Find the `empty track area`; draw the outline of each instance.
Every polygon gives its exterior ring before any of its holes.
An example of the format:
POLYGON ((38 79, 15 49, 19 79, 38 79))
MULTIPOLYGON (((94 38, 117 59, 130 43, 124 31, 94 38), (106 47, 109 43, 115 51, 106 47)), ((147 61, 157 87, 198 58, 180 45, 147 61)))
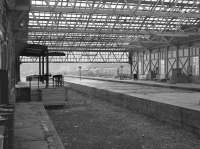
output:
MULTIPOLYGON (((68 107, 64 109, 56 110, 49 110, 48 112, 50 116, 53 121, 55 127, 63 142, 66 149, 200 149, 200 141, 198 137, 188 132, 155 120, 119 107, 114 106, 109 103, 100 100, 95 98, 91 99, 84 97, 82 98, 87 101, 82 104, 78 104, 74 103, 68 107)), ((102 84, 98 86, 104 86, 102 84)))

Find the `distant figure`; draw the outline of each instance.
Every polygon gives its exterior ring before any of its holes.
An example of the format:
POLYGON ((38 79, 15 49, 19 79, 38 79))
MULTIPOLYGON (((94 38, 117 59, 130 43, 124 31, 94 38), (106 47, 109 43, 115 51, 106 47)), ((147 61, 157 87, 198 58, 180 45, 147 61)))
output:
POLYGON ((133 75, 134 79, 134 80, 138 80, 138 71, 135 71, 137 72, 133 75))

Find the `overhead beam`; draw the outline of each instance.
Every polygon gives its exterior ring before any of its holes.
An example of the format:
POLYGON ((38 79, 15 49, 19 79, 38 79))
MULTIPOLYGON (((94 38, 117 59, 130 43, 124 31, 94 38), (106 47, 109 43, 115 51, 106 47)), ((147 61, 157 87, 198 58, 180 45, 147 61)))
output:
MULTIPOLYGON (((87 19, 82 19, 76 20, 76 17, 72 17, 68 18, 67 17, 63 17, 58 21, 63 22, 86 22, 89 20, 87 19)), ((29 18, 29 22, 32 21, 30 22, 35 21, 57 21, 57 19, 53 18, 42 18, 39 17, 35 18, 29 18)), ((92 20, 92 23, 116 23, 116 20, 115 19, 111 20, 94 20, 96 19, 92 20)), ((124 19, 120 18, 122 19, 118 19, 118 24, 122 23, 123 24, 130 24, 130 22, 131 21, 125 21, 124 23, 124 19)), ((157 22, 156 25, 166 25, 166 22, 157 22)), ((137 20, 136 22, 131 22, 133 24, 138 25, 138 24, 137 20)), ((151 22, 153 21, 151 21, 150 20, 148 24, 153 24, 151 25, 155 24, 151 22)), ((170 21, 174 23, 178 22, 176 20, 174 20, 176 21, 170 21)), ((43 25, 45 26, 46 24, 46 22, 42 24, 43 25)), ((41 23, 39 24, 41 25, 41 23)), ((52 27, 52 24, 51 25, 52 27)))
POLYGON ((80 8, 76 7, 75 8, 67 7, 57 7, 39 6, 32 6, 30 9, 30 11, 42 12, 61 13, 72 13, 89 14, 103 14, 109 16, 114 16, 118 15, 123 16, 143 16, 150 17, 167 18, 192 18, 199 19, 200 17, 199 13, 191 12, 193 13, 172 12, 154 11, 140 11, 132 12, 129 10, 108 9, 103 9, 93 10, 84 8, 80 8))
POLYGON ((48 49, 50 50, 51 49, 63 50, 61 49, 66 50, 64 49, 69 50, 74 49, 72 50, 79 49, 83 49, 81 50, 88 49, 111 49, 109 50, 114 49, 127 49, 137 47, 142 47, 139 45, 134 44, 132 45, 121 45, 117 46, 113 45, 109 45, 101 46, 103 45, 97 46, 98 45, 94 46, 80 46, 76 45, 78 46, 64 45, 48 45, 48 49))
MULTIPOLYGON (((72 49, 70 48, 77 49, 75 48, 82 49, 119 49, 128 48, 132 47, 130 45, 124 46, 126 45, 122 46, 124 45, 117 46, 113 46, 109 45, 103 46, 99 45, 101 46, 80 46, 76 45, 78 46, 64 45, 48 45, 48 49, 55 49, 53 48, 57 49, 55 48, 60 49, 72 49)), ((132 46, 134 46, 133 44, 132 46)))
POLYGON ((75 48, 71 48, 69 49, 59 50, 53 49, 49 49, 49 51, 58 52, 58 51, 61 52, 128 52, 131 50, 127 49, 105 49, 107 50, 103 49, 81 49, 75 48))
MULTIPOLYGON (((28 28, 29 32, 43 32, 52 33, 50 32, 57 33, 82 33, 99 34, 116 34, 133 35, 150 35, 167 36, 180 37, 193 36, 200 35, 200 32, 186 32, 188 33, 182 32, 165 32, 153 31, 137 30, 133 31, 135 30, 109 30, 111 29, 98 31, 96 30, 86 30, 68 29, 64 29, 46 28, 28 28)), ((22 29, 17 29, 20 30, 24 30, 22 29)))
MULTIPOLYGON (((82 39, 79 37, 75 38, 77 37, 69 38, 63 38, 65 39, 58 38, 54 38, 44 37, 43 40, 48 41, 55 42, 53 41, 57 42, 61 42, 66 41, 73 42, 71 41, 75 42, 73 41, 80 42, 87 42, 91 43, 96 42, 102 42, 100 43, 104 42, 108 43, 109 42, 113 42, 117 40, 117 38, 113 38, 107 39, 103 38, 99 39, 89 39, 85 38, 87 39, 82 39)), ((41 40, 35 37, 30 37, 29 35, 28 41, 39 41, 41 40)), ((19 41, 27 41, 27 39, 25 38, 22 38, 18 39, 15 40, 19 41)))
MULTIPOLYGON (((133 4, 137 5, 138 3, 148 5, 155 5, 160 6, 162 7, 163 5, 168 6, 172 6, 173 8, 173 5, 180 6, 192 7, 194 4, 192 3, 183 3, 180 1, 175 2, 171 1, 173 2, 168 1, 170 2, 165 1, 161 0, 163 1, 152 1, 148 0, 150 1, 142 0, 126 0, 129 4, 133 4)), ((122 0, 106 0, 106 2, 114 2, 123 3, 126 1, 122 0)), ((194 0, 186 0, 189 2, 194 2, 194 0)), ((97 1, 95 0, 89 0, 92 1, 97 1)), ((80 1, 84 1, 86 0, 82 0, 80 1)))
MULTIPOLYGON (((105 52, 99 51, 89 52, 83 51, 85 52, 69 51, 67 52, 63 51, 65 54, 65 56, 49 56, 49 62, 52 63, 128 63, 128 53, 130 52, 122 51, 123 52, 115 51, 117 52, 109 51, 105 52)), ((20 62, 25 63, 38 63, 39 61, 38 57, 31 57, 21 56, 20 58, 20 62)))
MULTIPOLYGON (((64 60, 64 57, 62 61, 62 59, 60 60, 50 60, 49 64, 50 63, 99 63, 97 64, 102 63, 120 63, 120 64, 124 63, 128 63, 128 61, 117 61, 111 60, 113 61, 109 60, 111 61, 93 61, 95 62, 89 61, 78 61, 68 60, 70 61, 64 60)), ((40 63, 38 61, 30 60, 22 60, 21 63, 40 63)))
MULTIPOLYGON (((104 30, 98 31, 94 29, 95 30, 87 30, 89 29, 85 30, 71 29, 66 29, 68 28, 64 29, 46 28, 28 28, 28 31, 31 32, 47 32, 52 33, 50 32, 57 33, 83 33, 98 34, 124 34, 128 35, 141 34, 145 35, 148 34, 153 34, 147 31, 139 31, 127 30, 129 31, 123 30, 104 30)), ((19 30, 25 30, 23 29, 16 29, 19 30)), ((158 32, 161 33, 163 32, 158 32)))

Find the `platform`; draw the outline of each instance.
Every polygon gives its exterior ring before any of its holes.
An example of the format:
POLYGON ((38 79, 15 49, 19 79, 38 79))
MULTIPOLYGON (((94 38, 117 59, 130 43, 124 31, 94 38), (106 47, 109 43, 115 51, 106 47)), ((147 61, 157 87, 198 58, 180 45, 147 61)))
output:
POLYGON ((42 103, 38 102, 30 102, 26 103, 17 103, 16 105, 15 118, 15 149, 64 149, 64 147, 47 113, 42 103))
POLYGON ((126 83, 95 80, 84 79, 80 80, 79 78, 64 78, 68 82, 68 88, 75 92, 78 92, 86 95, 89 97, 95 97, 111 102, 116 105, 118 105, 137 112, 150 116, 159 120, 164 121, 169 123, 189 130, 196 134, 200 135, 200 103, 199 105, 200 99, 200 92, 182 89, 177 89, 179 88, 174 89, 162 87, 149 86, 140 84, 134 84, 126 83))
MULTIPOLYGON (((90 77, 82 76, 81 78, 84 79, 95 80, 111 82, 116 82, 128 84, 135 84, 148 86, 159 87, 170 88, 175 89, 179 89, 195 91, 200 91, 200 84, 194 83, 174 83, 174 84, 166 82, 153 81, 149 80, 132 80, 134 79, 128 80, 121 80, 113 78, 94 77, 90 77)), ((80 80, 80 77, 78 76, 65 76, 65 80, 67 80, 67 78, 78 78, 80 80)))

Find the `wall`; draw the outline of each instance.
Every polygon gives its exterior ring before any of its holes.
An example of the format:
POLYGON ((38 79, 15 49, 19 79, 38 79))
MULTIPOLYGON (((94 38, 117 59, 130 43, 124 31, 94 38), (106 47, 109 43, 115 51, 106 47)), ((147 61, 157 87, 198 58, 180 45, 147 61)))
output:
POLYGON ((200 82, 199 71, 200 67, 199 66, 199 55, 200 51, 198 47, 193 47, 185 46, 177 47, 174 46, 170 47, 166 47, 152 50, 140 51, 139 52, 135 51, 133 54, 133 73, 139 73, 140 78, 143 78, 142 77, 146 79, 150 71, 156 72, 157 76, 155 76, 159 79, 170 79, 172 76, 173 69, 180 68, 183 74, 187 77, 189 77, 191 82, 200 82))
POLYGON ((8 10, 8 8, 7 4, 5 0, 1 0, 0 3, 0 62, 0 69, 6 70, 8 74, 8 88, 9 102, 12 103, 15 101, 15 86, 14 88, 15 82, 15 43, 13 29, 12 23, 13 25, 12 18, 12 12, 8 10))

